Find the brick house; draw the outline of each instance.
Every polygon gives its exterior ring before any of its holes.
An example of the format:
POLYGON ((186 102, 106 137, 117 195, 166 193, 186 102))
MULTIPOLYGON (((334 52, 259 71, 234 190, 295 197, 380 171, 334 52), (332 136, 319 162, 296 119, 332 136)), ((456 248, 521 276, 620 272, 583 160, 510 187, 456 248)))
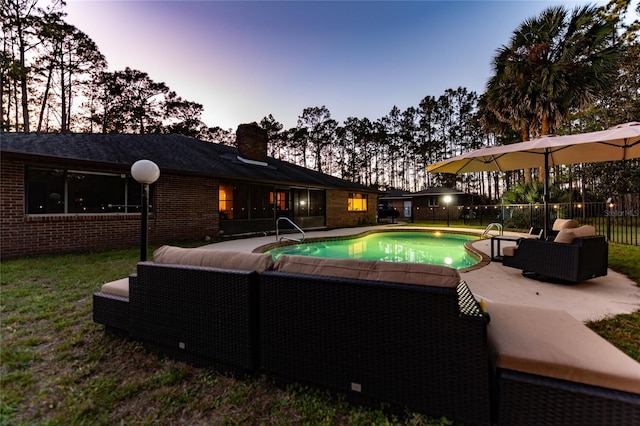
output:
POLYGON ((220 236, 274 231, 277 217, 286 216, 303 229, 327 229, 375 223, 378 193, 366 187, 271 158, 266 156, 266 134, 258 126, 238 128, 238 148, 206 142, 178 135, 0 133, 0 257, 5 258, 44 253, 77 251, 139 244, 140 226, 140 185, 131 178, 130 167, 136 160, 147 159, 156 162, 161 172, 159 180, 150 187, 149 240, 151 244, 199 240, 220 236))

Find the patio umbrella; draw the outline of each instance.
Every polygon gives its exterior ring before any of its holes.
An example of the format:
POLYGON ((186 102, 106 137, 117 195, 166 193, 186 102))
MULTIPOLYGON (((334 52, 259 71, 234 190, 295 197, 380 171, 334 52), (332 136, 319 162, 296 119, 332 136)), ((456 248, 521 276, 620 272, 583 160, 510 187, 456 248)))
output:
POLYGON ((545 208, 544 227, 546 236, 548 213, 547 209, 548 199, 548 183, 547 179, 549 168, 554 165, 614 161, 640 158, 640 122, 631 122, 616 126, 607 130, 563 136, 547 136, 528 141, 501 146, 486 147, 430 165, 426 170, 436 173, 461 173, 485 171, 502 171, 538 167, 544 167, 544 196, 545 208))

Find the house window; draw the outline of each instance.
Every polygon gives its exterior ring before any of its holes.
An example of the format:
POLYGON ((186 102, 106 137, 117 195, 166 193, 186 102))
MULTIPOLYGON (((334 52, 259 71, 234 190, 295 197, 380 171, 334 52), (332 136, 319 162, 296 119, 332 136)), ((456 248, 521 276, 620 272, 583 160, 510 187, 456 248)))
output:
POLYGON ((273 187, 269 186, 227 182, 221 182, 219 186, 219 208, 220 218, 224 220, 251 219, 255 219, 274 218, 274 212, 273 187))
POLYGON ((26 206, 28 214, 61 214, 65 213, 65 192, 66 194, 65 170, 53 170, 28 168, 27 171, 26 194, 26 206))
POLYGON ((368 211, 368 195, 359 193, 350 193, 348 199, 348 211, 368 211))
POLYGON ((248 185, 239 183, 221 182, 219 186, 219 212, 221 220, 232 219, 249 219, 249 208, 248 185))
POLYGON ((219 187, 219 211, 221 219, 233 219, 234 205, 234 199, 233 184, 225 184, 221 183, 219 187))
MULTIPOLYGON (((26 214, 35 214, 128 213, 140 211, 141 185, 125 174, 102 173, 74 170, 38 168, 30 167, 26 169, 26 214)), ((153 190, 149 191, 150 211, 153 205, 153 190)))
POLYGON ((324 216, 326 208, 325 191, 312 189, 284 189, 271 186, 257 184, 246 184, 235 182, 219 182, 219 211, 221 220, 231 220, 246 219, 250 220, 273 219, 283 216, 291 218, 299 218, 315 216, 324 216))
POLYGON ((325 213, 325 192, 321 190, 309 190, 309 216, 323 216, 325 213))
POLYGON ((308 215, 309 202, 308 201, 308 189, 295 189, 294 192, 294 217, 307 217, 308 215))
POLYGON ((278 190, 278 191, 270 193, 270 202, 275 205, 277 212, 285 211, 289 211, 289 192, 287 191, 278 190))

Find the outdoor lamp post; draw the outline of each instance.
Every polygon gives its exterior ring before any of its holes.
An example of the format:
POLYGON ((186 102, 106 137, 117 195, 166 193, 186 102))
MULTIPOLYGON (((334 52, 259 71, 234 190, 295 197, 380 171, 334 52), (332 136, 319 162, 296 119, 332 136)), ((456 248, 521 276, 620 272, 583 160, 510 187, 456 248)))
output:
POLYGON ((139 160, 132 165, 131 170, 131 174, 134 179, 142 185, 141 196, 141 244, 140 261, 147 261, 148 234, 148 224, 149 202, 148 191, 149 193, 149 185, 157 181, 160 175, 160 171, 157 165, 153 162, 149 160, 139 160))
POLYGON ((607 241, 611 241, 611 218, 614 206, 614 204, 612 201, 612 197, 609 197, 606 202, 610 210, 606 210, 605 213, 607 217, 607 241))
POLYGON ((450 219, 449 208, 449 204, 452 200, 452 197, 448 195, 444 197, 444 202, 446 203, 447 213, 447 227, 451 226, 450 225, 450 219))

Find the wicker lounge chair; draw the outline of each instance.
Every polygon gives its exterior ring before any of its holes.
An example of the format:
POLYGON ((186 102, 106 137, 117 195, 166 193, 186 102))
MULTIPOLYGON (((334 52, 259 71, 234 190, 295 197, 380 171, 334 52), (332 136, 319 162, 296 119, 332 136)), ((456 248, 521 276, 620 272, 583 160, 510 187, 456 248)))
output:
POLYGON ((520 240, 516 249, 504 249, 503 265, 520 269, 528 273, 559 280, 570 282, 579 282, 600 276, 606 276, 608 268, 608 244, 604 236, 598 236, 594 235, 569 237, 569 234, 576 235, 596 233, 591 226, 584 226, 579 228, 562 230, 556 237, 554 241, 549 241, 533 239, 524 239, 520 240))

